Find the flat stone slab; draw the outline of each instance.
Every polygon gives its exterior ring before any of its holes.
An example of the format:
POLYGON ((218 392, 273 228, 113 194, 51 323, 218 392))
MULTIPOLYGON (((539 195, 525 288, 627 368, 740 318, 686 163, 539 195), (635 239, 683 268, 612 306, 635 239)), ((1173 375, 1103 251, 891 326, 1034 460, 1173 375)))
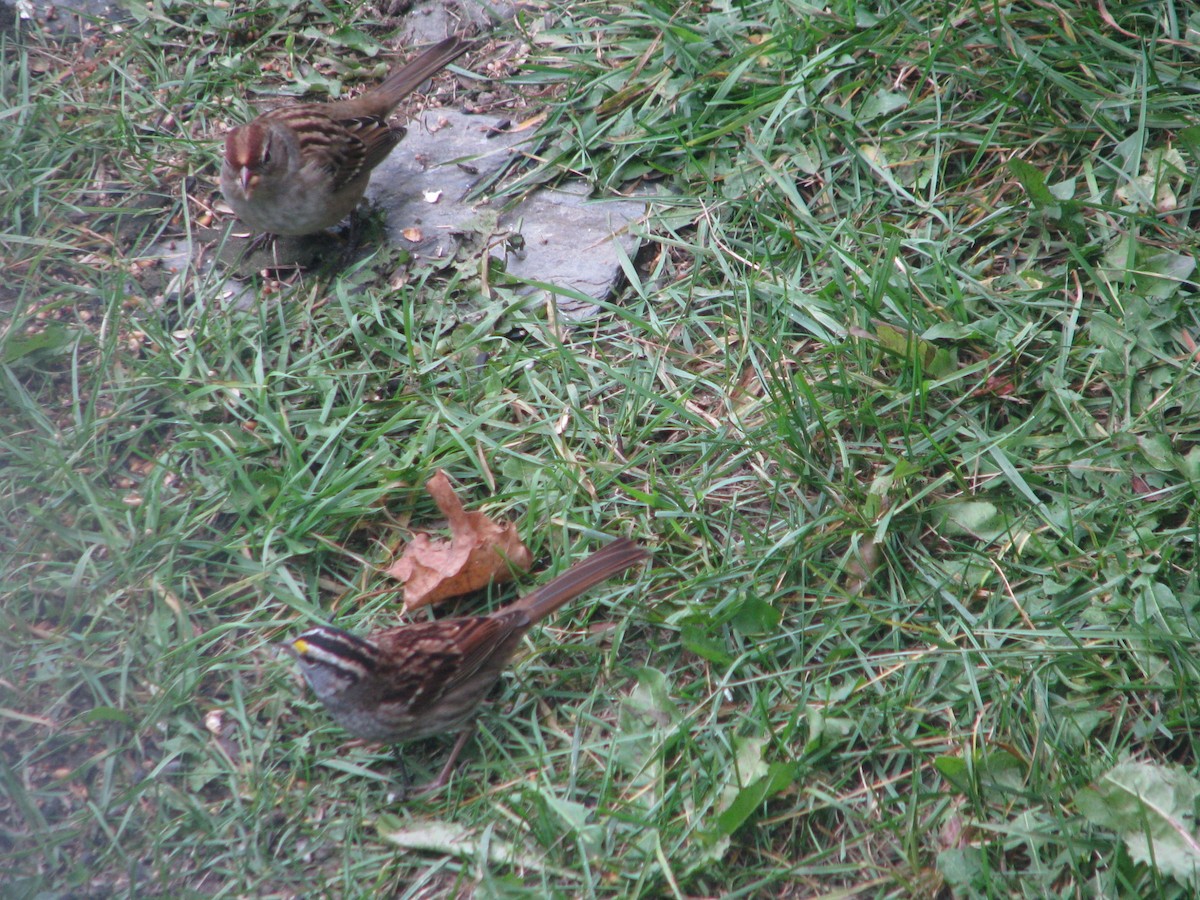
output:
MULTIPOLYGON (((507 272, 516 278, 551 285, 547 290, 554 295, 558 311, 568 319, 584 319, 593 316, 600 308, 595 301, 609 299, 622 273, 621 255, 632 262, 640 247, 640 238, 629 227, 647 214, 647 198, 592 199, 587 185, 579 182, 568 182, 556 189, 541 189, 512 211, 500 216, 500 223, 518 230, 524 242, 521 251, 509 250, 505 258, 507 272)), ((493 249, 493 255, 502 256, 502 250, 493 249)))
POLYGON ((485 201, 468 201, 471 190, 510 162, 532 135, 502 130, 501 120, 449 110, 430 110, 411 122, 400 146, 374 171, 366 197, 385 212, 389 240, 428 264, 452 259, 461 245, 491 245, 491 255, 502 260, 509 275, 537 284, 554 295, 559 311, 568 318, 581 319, 595 315, 599 301, 609 298, 621 273, 621 255, 633 259, 641 242, 630 226, 646 215, 649 197, 592 199, 583 182, 569 182, 555 189, 541 188, 511 209, 496 211, 485 201))
POLYGON ((115 0, 25 0, 0 0, 0 31, 13 31, 19 27, 26 28, 35 27, 53 35, 76 37, 108 27, 115 27, 132 22, 132 16, 115 0))

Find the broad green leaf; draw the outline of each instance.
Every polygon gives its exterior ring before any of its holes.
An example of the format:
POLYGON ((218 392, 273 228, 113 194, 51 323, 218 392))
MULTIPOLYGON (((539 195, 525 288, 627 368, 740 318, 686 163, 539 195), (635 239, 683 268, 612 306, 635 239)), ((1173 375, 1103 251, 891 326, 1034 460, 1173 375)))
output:
POLYGON ((0 345, 0 364, 9 365, 25 357, 44 351, 58 349, 70 343, 77 336, 71 330, 56 323, 49 323, 40 332, 10 337, 0 345))
POLYGON ((1078 244, 1085 243, 1087 236, 1081 213, 1081 203, 1062 195, 1073 194, 1068 183, 1049 187, 1043 172, 1023 159, 1013 158, 1008 163, 1010 169, 1024 188, 1034 208, 1039 211, 1047 225, 1064 231, 1078 244))
POLYGON ((975 847, 966 847, 946 850, 938 854, 936 867, 951 887, 964 891, 963 897, 970 895, 964 889, 980 886, 984 873, 982 851, 975 847))
POLYGON ((1002 802, 1015 791, 1020 790, 1024 784, 1027 766, 1024 762, 1005 750, 981 750, 962 756, 945 756, 935 759, 934 767, 957 790, 967 796, 978 796, 998 802, 1002 802))
POLYGON ((860 108, 858 118, 859 122, 890 114, 907 106, 910 100, 906 94, 888 91, 881 89, 870 95, 860 108))
POLYGON ((1200 781, 1180 767, 1148 763, 1131 763, 1118 765, 1102 776, 1093 787, 1080 790, 1075 796, 1075 805, 1092 824, 1114 832, 1123 840, 1132 858, 1173 877, 1182 884, 1195 889, 1200 887, 1200 841, 1196 833, 1197 800, 1200 796, 1200 781))
POLYGON ((1018 547, 1022 544, 1026 535, 1024 531, 1013 528, 999 508, 990 501, 970 501, 943 503, 934 509, 938 529, 946 535, 965 535, 987 541, 993 541, 1010 536, 1018 547))
POLYGON ((698 624, 692 623, 683 625, 681 632, 681 642, 687 650, 708 661, 723 666, 729 666, 733 661, 733 657, 727 650, 722 640, 713 633, 714 625, 710 624, 698 624))
POLYGON ((781 613, 774 607, 757 596, 752 594, 746 597, 738 611, 731 620, 731 624, 740 634, 758 634, 770 632, 777 628, 782 617, 781 613))
POLYGON ((489 830, 480 833, 449 821, 437 820, 408 820, 388 814, 379 817, 376 827, 380 837, 401 848, 458 857, 486 859, 494 864, 505 864, 558 874, 558 870, 546 865, 544 854, 524 849, 489 830))
POLYGON ((881 323, 876 326, 876 337, 881 347, 900 357, 907 359, 919 367, 924 375, 934 378, 940 378, 953 372, 957 367, 956 355, 952 349, 939 347, 931 342, 917 336, 911 332, 885 323, 881 323))
POLYGON ((673 727, 681 715, 670 695, 666 675, 648 666, 636 670, 637 684, 620 705, 618 716, 619 738, 615 748, 616 758, 625 770, 642 782, 654 782, 660 775, 663 748, 673 727))
POLYGON ((717 817, 717 831, 723 835, 731 835, 755 813, 767 799, 791 787, 794 781, 794 766, 784 763, 776 762, 769 765, 765 774, 746 787, 740 790, 727 809, 717 817))

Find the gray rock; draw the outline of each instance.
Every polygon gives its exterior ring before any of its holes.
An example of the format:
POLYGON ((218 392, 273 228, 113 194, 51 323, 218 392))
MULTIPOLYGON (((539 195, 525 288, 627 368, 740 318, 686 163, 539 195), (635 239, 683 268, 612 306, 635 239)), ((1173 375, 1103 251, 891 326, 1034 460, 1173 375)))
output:
POLYGON ((199 253, 192 242, 181 236, 156 243, 142 250, 136 258, 142 263, 154 263, 153 267, 146 270, 142 278, 142 289, 164 301, 171 300, 190 291, 192 283, 197 276, 216 279, 220 287, 218 299, 221 308, 244 310, 252 308, 255 294, 244 281, 217 271, 214 259, 207 254, 199 253))
POLYGON ((465 198, 475 186, 507 164, 532 135, 495 130, 500 120, 485 116, 474 116, 448 109, 429 110, 408 124, 407 134, 397 149, 374 170, 366 195, 369 201, 385 211, 389 240, 427 261, 450 258, 457 247, 456 233, 472 231, 480 204, 468 204, 465 198))
POLYGON ((0 33, 9 33, 17 31, 22 20, 30 16, 31 12, 27 9, 29 5, 28 0, 0 0, 0 33), (17 3, 22 3, 19 9, 17 3))
POLYGON ((587 186, 570 182, 556 189, 541 189, 510 210, 494 210, 486 200, 467 201, 470 190, 509 162, 531 135, 498 130, 499 120, 450 110, 432 110, 413 121, 401 146, 375 170, 366 197, 384 211, 389 239, 425 263, 449 262, 462 246, 490 246, 492 255, 503 260, 508 273, 522 280, 550 285, 560 312, 570 319, 583 319, 595 314, 599 301, 609 297, 621 272, 620 253, 632 259, 640 243, 628 226, 646 214, 648 197, 591 200, 587 186))
POLYGON ((131 18, 127 11, 111 0, 57 0, 52 4, 42 0, 0 0, 0 31, 10 31, 31 21, 50 34, 79 35, 90 29, 116 23, 129 22, 131 18))
POLYGON ((427 0, 414 4, 405 14, 403 40, 404 44, 419 44, 437 42, 449 34, 486 33, 498 24, 513 19, 516 14, 516 4, 505 2, 489 2, 485 0, 427 0))
MULTIPOLYGON (((553 295, 559 312, 566 318, 576 320, 589 318, 600 310, 597 301, 607 299, 611 295, 622 272, 620 253, 632 261, 641 243, 629 226, 647 214, 647 198, 592 199, 586 184, 569 182, 556 189, 541 189, 516 208, 500 217, 500 224, 518 231, 523 239, 521 250, 509 250, 505 260, 507 273, 519 279, 553 285, 547 292, 553 295)), ((493 248, 493 256, 500 256, 500 248, 493 248)))

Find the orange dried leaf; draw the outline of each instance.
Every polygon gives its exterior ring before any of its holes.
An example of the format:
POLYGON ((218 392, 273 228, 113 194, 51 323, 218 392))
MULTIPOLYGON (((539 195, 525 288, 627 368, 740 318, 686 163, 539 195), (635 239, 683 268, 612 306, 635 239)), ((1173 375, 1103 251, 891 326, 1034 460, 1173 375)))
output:
POLYGON ((532 556, 522 542, 513 524, 495 522, 482 513, 464 509, 444 473, 440 470, 426 485, 427 490, 449 522, 451 536, 448 540, 426 534, 416 534, 400 557, 387 569, 387 573, 404 583, 404 608, 407 612, 482 588, 493 582, 512 580, 514 570, 527 571, 532 563, 532 556))

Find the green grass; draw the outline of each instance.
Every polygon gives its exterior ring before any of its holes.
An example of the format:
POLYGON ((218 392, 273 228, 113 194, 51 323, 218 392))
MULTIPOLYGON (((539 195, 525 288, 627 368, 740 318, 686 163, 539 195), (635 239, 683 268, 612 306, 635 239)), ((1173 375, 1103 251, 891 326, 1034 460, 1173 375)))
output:
MULTIPOLYGON (((668 189, 645 227, 658 242, 597 321, 565 332, 496 273, 485 290, 475 262, 398 281, 385 252, 343 271, 258 284, 252 310, 227 308, 219 279, 200 266, 171 278, 140 258, 151 242, 201 228, 215 195, 215 139, 258 90, 338 91, 375 76, 391 29, 361 4, 260 4, 247 13, 160 2, 134 27, 80 44, 32 36, 0 44, 0 418, 0 879, 6 896, 938 896, 1191 896, 1196 856, 1170 836, 1195 832, 1200 441, 1194 266, 1200 171, 1196 29, 1186 4, 1050 4, 835 3, 564 5, 494 35, 533 46, 513 86, 550 101, 538 158, 515 163, 498 186, 511 196, 572 171, 606 191, 645 178, 668 189), (318 620, 364 631, 398 620, 382 568, 400 540, 438 517, 421 485, 444 468, 470 505, 516 521, 544 572, 562 567, 610 535, 631 534, 657 550, 652 568, 580 600, 531 636, 447 790, 405 801, 397 750, 349 743, 295 678, 277 642, 318 620), (1122 804, 1136 781, 1159 805, 1122 804)), ((415 780, 438 771, 450 742, 433 740, 400 750, 415 780)))

